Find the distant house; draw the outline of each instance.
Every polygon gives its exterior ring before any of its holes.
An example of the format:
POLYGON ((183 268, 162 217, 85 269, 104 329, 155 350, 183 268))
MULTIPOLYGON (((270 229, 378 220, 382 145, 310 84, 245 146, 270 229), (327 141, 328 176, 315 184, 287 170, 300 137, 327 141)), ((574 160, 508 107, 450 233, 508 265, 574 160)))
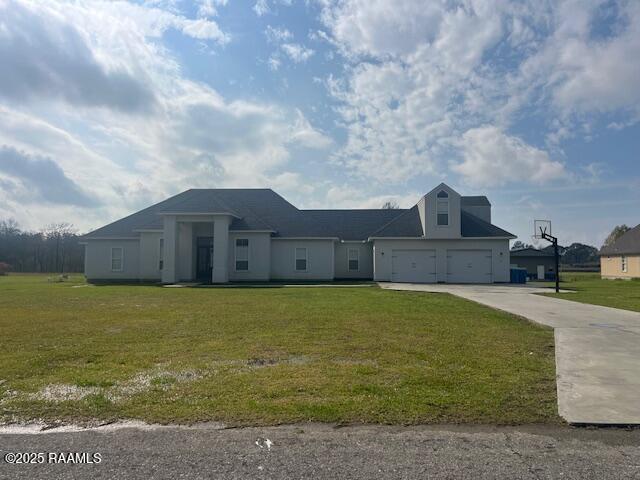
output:
POLYGON ((365 279, 381 281, 433 283, 488 283, 509 281, 509 240, 516 237, 491 223, 491 205, 485 196, 462 196, 444 183, 422 197, 411 209, 339 210, 300 210, 270 189, 195 189, 184 192, 85 235, 85 275, 91 281, 115 281, 140 280, 173 283, 182 281, 216 283, 240 281, 365 279))
POLYGON ((511 259, 511 265, 526 269, 528 278, 541 280, 545 279, 550 280, 555 280, 555 255, 546 251, 530 247, 511 251, 510 253, 511 259))
POLYGON ((611 245, 602 247, 599 253, 600 257, 601 273, 602 278, 612 279, 623 278, 621 279, 640 278, 640 224, 621 236, 611 245))

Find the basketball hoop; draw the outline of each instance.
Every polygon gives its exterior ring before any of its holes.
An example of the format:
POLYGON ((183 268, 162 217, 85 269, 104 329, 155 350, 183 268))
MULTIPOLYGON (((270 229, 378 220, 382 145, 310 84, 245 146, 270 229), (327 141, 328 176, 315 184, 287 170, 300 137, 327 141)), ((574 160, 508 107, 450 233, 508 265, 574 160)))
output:
POLYGON ((534 233, 532 238, 538 240, 545 240, 551 243, 554 247, 555 265, 555 285, 556 293, 559 293, 559 253, 557 237, 552 235, 552 228, 550 220, 534 220, 534 233))
POLYGON ((551 221, 547 220, 534 220, 534 233, 532 238, 540 240, 541 239, 547 239, 546 236, 552 236, 552 228, 551 221))

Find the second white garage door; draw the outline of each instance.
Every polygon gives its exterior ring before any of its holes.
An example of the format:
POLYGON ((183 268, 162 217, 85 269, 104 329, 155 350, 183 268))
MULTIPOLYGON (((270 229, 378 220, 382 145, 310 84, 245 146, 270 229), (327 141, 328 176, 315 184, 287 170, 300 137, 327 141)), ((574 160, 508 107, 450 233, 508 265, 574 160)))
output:
POLYGON ((447 283, 492 283, 492 254, 491 250, 447 250, 447 283))
POLYGON ((426 283, 435 283, 437 279, 436 274, 436 254, 435 250, 421 250, 392 250, 392 281, 397 282, 426 283))

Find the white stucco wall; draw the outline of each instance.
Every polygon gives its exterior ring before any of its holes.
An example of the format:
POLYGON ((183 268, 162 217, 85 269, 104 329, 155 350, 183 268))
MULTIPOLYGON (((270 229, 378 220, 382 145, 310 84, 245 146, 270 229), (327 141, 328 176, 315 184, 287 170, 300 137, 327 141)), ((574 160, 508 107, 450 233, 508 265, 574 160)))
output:
POLYGON ((368 243, 356 242, 347 242, 343 243, 337 242, 335 244, 334 264, 335 278, 340 279, 347 279, 351 278, 364 279, 373 279, 373 244, 369 242, 368 243), (359 271, 349 271, 348 266, 348 249, 359 249, 359 271))
POLYGON ((128 280, 139 279, 140 268, 139 245, 139 240, 88 240, 85 246, 85 276, 90 280, 128 280), (123 247, 123 270, 117 272, 111 270, 111 247, 123 247))
POLYGON ((228 263, 230 281, 269 281, 271 273, 271 237, 270 233, 253 233, 245 232, 241 233, 231 232, 229 236, 228 263), (248 239, 249 243, 249 271, 235 271, 235 246, 237 238, 248 239))
POLYGON ((162 238, 162 232, 142 232, 140 235, 140 246, 139 250, 140 266, 140 279, 159 281, 161 278, 161 271, 159 268, 159 258, 160 238, 162 238))
POLYGON ((271 280, 332 280, 334 277, 334 240, 297 240, 273 239, 271 245, 271 280), (300 272, 295 270, 295 249, 301 247, 307 248, 308 258, 306 272, 300 272))
POLYGON ((436 269, 438 282, 447 282, 447 250, 481 250, 488 249, 492 251, 492 271, 493 282, 510 282, 509 262, 510 264, 509 243, 508 239, 498 239, 480 240, 474 239, 422 240, 374 240, 374 281, 391 281, 392 263, 392 250, 397 249, 436 249, 436 269))

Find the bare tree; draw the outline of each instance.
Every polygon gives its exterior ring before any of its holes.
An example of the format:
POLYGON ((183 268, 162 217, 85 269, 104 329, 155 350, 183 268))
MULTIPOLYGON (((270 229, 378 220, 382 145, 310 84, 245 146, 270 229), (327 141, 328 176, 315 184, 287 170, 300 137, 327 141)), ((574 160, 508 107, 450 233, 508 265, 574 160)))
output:
POLYGON ((14 219, 11 218, 6 220, 0 220, 0 235, 5 236, 15 235, 20 232, 18 222, 14 219))
POLYGON ((22 231, 15 220, 0 220, 0 262, 9 265, 12 272, 82 272, 84 263, 84 247, 79 243, 79 239, 72 225, 64 223, 50 226, 40 232, 22 231))
POLYGON ((533 245, 527 244, 519 240, 516 240, 512 246, 511 250, 519 250, 527 248, 533 248, 533 245))
POLYGON ((605 240, 604 242, 604 246, 608 246, 614 243, 616 240, 630 229, 626 224, 616 226, 605 240))
POLYGON ((383 204, 382 209, 399 209, 399 205, 394 201, 388 201, 383 204))
POLYGON ((63 273, 65 264, 66 248, 68 243, 69 237, 75 237, 77 232, 77 231, 72 224, 63 222, 64 223, 54 223, 45 227, 43 234, 46 239, 52 241, 55 245, 55 258, 54 271, 57 272, 63 273))

